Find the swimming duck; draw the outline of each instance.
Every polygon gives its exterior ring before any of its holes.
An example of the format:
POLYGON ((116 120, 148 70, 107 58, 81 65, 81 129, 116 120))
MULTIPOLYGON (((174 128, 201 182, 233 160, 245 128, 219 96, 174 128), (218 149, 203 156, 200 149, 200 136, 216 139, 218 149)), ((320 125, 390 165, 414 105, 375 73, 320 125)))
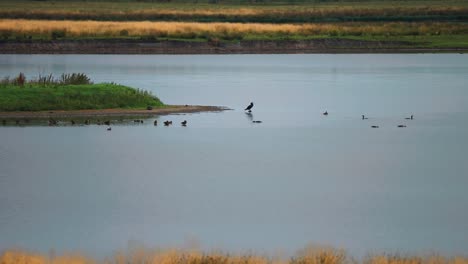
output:
POLYGON ((255 120, 251 122, 255 123, 262 123, 262 121, 258 120, 255 120))
POLYGON ((404 118, 407 120, 413 120, 413 115, 409 116, 411 117, 404 118))
POLYGON ((187 125, 187 121, 185 120, 182 122, 181 123, 182 126, 186 126, 187 125))
POLYGON ((367 120, 369 118, 365 117, 365 116, 366 115, 362 115, 362 120, 367 120))
POLYGON ((154 121, 154 126, 157 126, 157 120, 154 121))
POLYGON ((113 128, 109 127, 108 126, 107 131, 111 131, 112 129, 113 128))
POLYGON ((326 116, 328 115, 328 112, 326 111, 322 114, 326 116))
POLYGON ((404 125, 399 125, 396 127, 402 128, 406 128, 408 126, 404 125))
POLYGON ((379 128, 379 126, 374 125, 372 126, 370 127, 372 128, 379 128))

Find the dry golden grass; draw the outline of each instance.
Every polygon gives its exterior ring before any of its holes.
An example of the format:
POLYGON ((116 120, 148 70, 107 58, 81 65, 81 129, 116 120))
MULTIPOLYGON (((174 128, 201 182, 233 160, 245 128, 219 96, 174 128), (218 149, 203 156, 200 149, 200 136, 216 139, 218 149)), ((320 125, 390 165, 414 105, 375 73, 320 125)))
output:
POLYGON ((389 255, 382 255, 378 256, 371 256, 364 260, 362 264, 468 264, 468 258, 464 257, 444 257, 435 255, 425 256, 411 256, 389 255))
POLYGON ((329 35, 333 36, 344 35, 358 36, 365 35, 387 35, 391 36, 418 35, 447 35, 468 34, 468 25, 461 23, 426 23, 422 22, 418 23, 395 22, 389 23, 330 23, 286 24, 240 23, 207 23, 185 22, 113 22, 91 21, 72 21, 68 20, 62 21, 53 20, 49 21, 39 20, 9 19, 2 19, 0 23, 0 32, 9 32, 19 35, 50 36, 55 31, 60 31, 69 38, 103 38, 127 36, 132 37, 152 36, 159 37, 186 38, 186 39, 216 37, 227 38, 242 38, 247 35, 262 35, 285 36, 293 35, 304 36, 318 36, 329 35))
POLYGON ((288 259, 282 258, 275 258, 250 254, 244 255, 234 255, 214 252, 206 254, 199 251, 167 250, 159 250, 135 249, 127 253, 120 252, 111 257, 99 261, 77 254, 57 256, 48 256, 17 250, 7 251, 0 255, 0 264, 63 264, 67 263, 76 264, 92 264, 96 263, 115 264, 131 264, 135 263, 142 264, 237 264, 468 264, 468 258, 464 257, 445 257, 434 255, 424 256, 377 255, 366 257, 363 261, 359 262, 347 256, 343 250, 328 248, 316 248, 310 247, 298 252, 296 256, 288 259))

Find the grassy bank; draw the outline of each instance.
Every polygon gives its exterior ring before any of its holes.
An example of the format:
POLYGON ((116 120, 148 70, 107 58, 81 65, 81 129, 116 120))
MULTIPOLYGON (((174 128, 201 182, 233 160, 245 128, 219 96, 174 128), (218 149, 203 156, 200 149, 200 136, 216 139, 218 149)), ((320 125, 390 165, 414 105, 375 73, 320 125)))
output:
POLYGON ((156 97, 147 92, 120 85, 108 83, 96 84, 89 82, 69 82, 51 79, 47 80, 47 76, 28 81, 20 74, 19 76, 10 80, 5 77, 0 84, 0 111, 30 111, 53 110, 72 110, 95 109, 128 108, 140 108, 144 109, 148 106, 157 107, 162 107, 163 103, 156 97))
POLYGON ((121 252, 109 257, 102 261, 98 261, 86 256, 78 254, 67 254, 56 256, 47 256, 35 253, 17 250, 7 251, 0 255, 0 263, 5 264, 17 264, 21 263, 42 264, 51 264, 72 263, 79 264, 83 263, 131 264, 135 263, 160 264, 266 264, 468 264, 468 258, 464 257, 445 257, 434 255, 429 256, 393 255, 374 255, 366 257, 360 262, 347 255, 343 250, 327 249, 310 249, 302 250, 290 259, 286 259, 279 257, 271 257, 249 254, 241 255, 217 253, 204 253, 197 251, 191 251, 169 250, 164 251, 158 250, 136 249, 126 253, 121 252))
POLYGON ((164 1, 92 1, 85 4, 81 1, 0 1, 0 18, 20 19, 75 20, 126 21, 174 21, 207 22, 234 22, 289 23, 356 21, 468 21, 468 2, 461 0, 435 1, 431 0, 389 1, 261 1, 216 1, 218 4, 207 4, 211 1, 169 1, 160 3, 164 1))

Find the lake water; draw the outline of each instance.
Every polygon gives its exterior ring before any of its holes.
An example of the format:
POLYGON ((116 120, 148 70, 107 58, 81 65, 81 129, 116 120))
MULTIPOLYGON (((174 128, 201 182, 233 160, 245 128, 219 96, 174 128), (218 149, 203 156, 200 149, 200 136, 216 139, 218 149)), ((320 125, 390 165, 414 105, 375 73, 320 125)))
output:
POLYGON ((121 124, 108 131, 102 126, 0 126, 0 250, 16 247, 45 252, 52 248, 58 251, 73 250, 99 256, 111 255, 115 250, 141 244, 151 247, 176 247, 197 244, 203 249, 219 249, 235 252, 250 250, 259 253, 283 252, 291 254, 309 243, 325 244, 347 249, 352 255, 359 256, 371 252, 421 252, 434 251, 444 254, 466 254, 468 248, 468 56, 458 54, 362 55, 190 55, 186 56, 112 55, 0 55, 0 76, 12 76, 22 72, 31 77, 39 74, 85 72, 96 82, 115 82, 152 91, 168 104, 193 104, 229 106, 233 111, 157 117, 161 121, 169 119, 175 123, 172 127, 152 126, 152 118, 141 125, 121 124), (255 104, 252 116, 245 115, 243 108, 252 100, 255 104), (188 120, 188 127, 177 125, 184 119, 188 120), (262 124, 253 124, 251 120, 262 120, 262 124), (415 120, 404 120, 413 113, 415 120), (361 120, 361 114, 368 116, 369 120, 361 120), (408 128, 396 128, 400 124, 406 124, 408 128), (324 111, 331 113, 326 117, 320 114, 324 111))

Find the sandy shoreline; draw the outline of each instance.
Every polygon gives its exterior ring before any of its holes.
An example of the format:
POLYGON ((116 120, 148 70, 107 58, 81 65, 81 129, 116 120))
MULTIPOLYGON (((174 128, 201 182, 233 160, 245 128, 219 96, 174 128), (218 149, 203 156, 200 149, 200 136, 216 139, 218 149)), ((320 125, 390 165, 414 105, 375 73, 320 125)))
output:
POLYGON ((402 41, 369 41, 345 39, 322 39, 300 40, 268 41, 264 40, 260 41, 245 41, 226 43, 195 42, 181 41, 153 41, 108 39, 106 40, 67 40, 45 41, 0 41, 0 54, 291 54, 314 53, 437 53, 447 52, 452 53, 461 53, 468 52, 468 48, 464 47, 442 48, 427 48, 414 46, 414 44, 402 41))
POLYGON ((29 111, 7 112, 0 112, 0 119, 36 119, 59 118, 70 118, 75 117, 80 118, 111 117, 135 117, 163 115, 188 113, 211 112, 218 112, 227 110, 231 110, 226 107, 217 106, 183 105, 171 105, 164 108, 159 108, 151 110, 135 109, 112 109, 90 110, 74 110, 66 111, 62 110, 40 111, 29 111))

